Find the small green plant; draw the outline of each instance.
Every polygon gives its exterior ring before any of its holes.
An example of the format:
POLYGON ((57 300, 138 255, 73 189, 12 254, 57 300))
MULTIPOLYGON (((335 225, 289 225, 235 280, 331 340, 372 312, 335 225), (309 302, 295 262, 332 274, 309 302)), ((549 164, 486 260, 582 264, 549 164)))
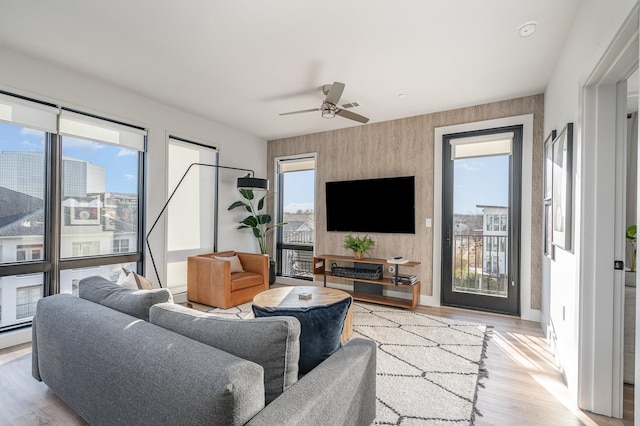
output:
POLYGON ((251 229, 258 242, 261 254, 267 254, 266 237, 268 232, 279 226, 283 226, 287 224, 286 222, 278 223, 270 227, 272 219, 271 215, 263 212, 265 205, 266 194, 255 205, 255 196, 253 190, 247 189, 239 189, 239 192, 246 201, 236 201, 228 207, 228 211, 241 207, 245 209, 250 214, 238 223, 242 224, 236 229, 251 229))
POLYGON ((626 228, 626 239, 630 244, 630 248, 628 248, 628 253, 630 261, 630 270, 635 273, 636 269, 636 265, 637 245, 637 225, 633 224, 626 228))
POLYGON ((368 253, 375 245, 374 240, 370 237, 368 235, 364 237, 356 236, 355 237, 351 234, 347 234, 344 239, 343 249, 352 250, 357 258, 361 258, 364 253, 368 253))

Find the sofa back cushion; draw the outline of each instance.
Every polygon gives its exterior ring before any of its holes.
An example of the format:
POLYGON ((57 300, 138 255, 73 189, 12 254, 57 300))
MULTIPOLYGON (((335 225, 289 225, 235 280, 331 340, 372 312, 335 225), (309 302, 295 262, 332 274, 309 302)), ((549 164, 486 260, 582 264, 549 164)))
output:
POLYGON ((263 370, 261 366, 210 346, 109 308, 68 294, 60 294, 39 299, 35 320, 36 325, 33 344, 38 364, 38 374, 51 390, 92 425, 243 425, 264 408, 263 370))
POLYGON ((301 324, 299 371, 300 376, 306 374, 335 352, 341 347, 341 335, 347 313, 351 303, 351 296, 340 301, 328 304, 296 308, 292 307, 260 307, 252 304, 253 311, 256 317, 291 316, 297 318, 301 324))
POLYGON ((79 297, 149 322, 149 310, 153 305, 158 303, 173 302, 172 294, 169 289, 133 290, 115 284, 100 276, 92 276, 81 280, 79 284, 79 297))
POLYGON ((150 311, 150 321, 154 324, 253 362, 262 366, 264 371, 265 403, 269 403, 297 381, 298 375, 300 324, 298 319, 281 317, 242 320, 238 319, 224 318, 201 312, 174 304, 163 303, 153 306, 150 311))

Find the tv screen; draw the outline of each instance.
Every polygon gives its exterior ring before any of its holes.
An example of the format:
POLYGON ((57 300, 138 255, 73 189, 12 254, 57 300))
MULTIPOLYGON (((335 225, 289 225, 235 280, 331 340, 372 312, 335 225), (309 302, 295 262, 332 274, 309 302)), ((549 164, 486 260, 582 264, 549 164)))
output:
POLYGON ((400 233, 415 234, 415 180, 414 176, 359 180, 326 182, 326 203, 327 231, 365 232, 380 233, 400 233))

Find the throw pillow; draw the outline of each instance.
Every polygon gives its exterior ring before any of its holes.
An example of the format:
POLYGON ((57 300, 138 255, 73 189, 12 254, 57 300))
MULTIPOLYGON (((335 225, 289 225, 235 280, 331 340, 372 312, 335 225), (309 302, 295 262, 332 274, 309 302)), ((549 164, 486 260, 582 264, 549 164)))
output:
POLYGON ((169 289, 163 288, 148 290, 135 290, 122 287, 100 276, 91 276, 81 280, 79 284, 79 297, 146 321, 149 321, 149 310, 154 304, 166 302, 173 303, 172 295, 169 289))
POLYGON ((230 273, 243 272, 244 272, 244 270, 241 262, 237 255, 232 255, 234 256, 214 256, 215 259, 230 262, 230 273))
POLYGON ((126 269, 122 268, 118 279, 116 284, 126 288, 137 290, 138 286, 134 275, 128 271, 126 269))
POLYGON ((351 297, 329 304, 299 308, 285 307, 259 307, 252 304, 252 309, 256 318, 275 316, 293 316, 301 322, 300 346, 299 375, 303 375, 309 372, 341 347, 340 339, 344 323, 351 301, 351 297))
POLYGON ((175 304, 162 303, 152 307, 150 311, 150 322, 156 325, 258 364, 264 368, 265 400, 267 404, 273 400, 298 380, 298 371, 300 322, 294 318, 278 317, 241 320, 233 318, 223 318, 191 309, 175 304))
POLYGON ((134 272, 130 272, 130 273, 134 278, 138 289, 146 290, 150 290, 153 289, 153 284, 149 280, 142 276, 134 272))

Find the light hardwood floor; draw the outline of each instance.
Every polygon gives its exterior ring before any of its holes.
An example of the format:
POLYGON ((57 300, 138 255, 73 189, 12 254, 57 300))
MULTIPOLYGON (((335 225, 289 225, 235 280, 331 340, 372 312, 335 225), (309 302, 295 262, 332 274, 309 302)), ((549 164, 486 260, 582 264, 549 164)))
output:
MULTIPOLYGON (((538 324, 511 317, 445 307, 439 308, 418 307, 416 311, 448 318, 479 322, 493 326, 493 336, 488 346, 486 364, 490 376, 482 381, 484 388, 479 389, 477 407, 482 415, 476 418, 477 425, 633 425, 633 386, 625 387, 625 420, 620 420, 599 416, 576 409, 557 369, 538 324)), ((86 424, 81 419, 43 384, 31 378, 31 351, 29 343, 0 351, 0 425, 75 425, 86 424)))

